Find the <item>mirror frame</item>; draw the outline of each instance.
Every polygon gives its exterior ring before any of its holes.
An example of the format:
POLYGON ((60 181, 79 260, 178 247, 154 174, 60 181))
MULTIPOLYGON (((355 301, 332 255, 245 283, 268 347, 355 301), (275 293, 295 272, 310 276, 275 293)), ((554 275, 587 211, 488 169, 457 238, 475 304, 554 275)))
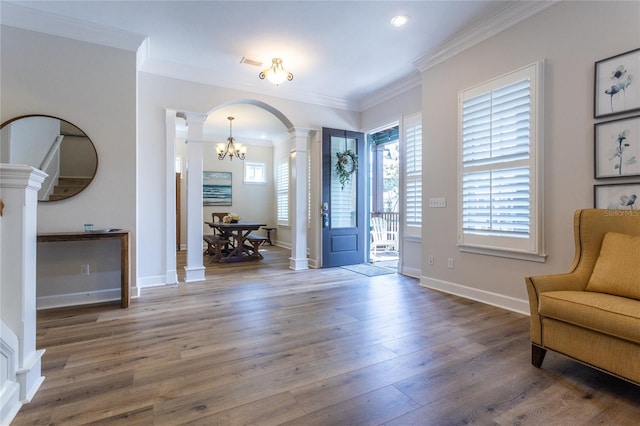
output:
MULTIPOLYGON (((49 118, 54 119, 72 126, 82 132, 91 146, 95 159, 95 167, 92 174, 84 187, 78 191, 61 198, 42 200, 38 199, 38 202, 48 203, 51 202, 66 200, 79 194, 85 190, 93 181, 97 173, 99 162, 98 154, 94 143, 84 130, 73 123, 67 120, 55 116, 44 114, 26 114, 28 115, 23 115, 12 118, 4 122, 0 126, 1 129, 10 124, 21 119, 37 117, 49 118)), ((38 168, 37 166, 29 165, 36 168, 38 168)))

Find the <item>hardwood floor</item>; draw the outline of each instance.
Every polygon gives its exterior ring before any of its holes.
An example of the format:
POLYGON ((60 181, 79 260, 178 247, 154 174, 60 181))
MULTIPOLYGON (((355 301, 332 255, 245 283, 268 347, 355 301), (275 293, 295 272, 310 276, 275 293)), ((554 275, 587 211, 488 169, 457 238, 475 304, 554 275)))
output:
POLYGON ((273 425, 496 425, 632 425, 640 418, 640 388, 549 352, 541 370, 531 366, 527 316, 419 287, 417 280, 393 274, 370 278, 341 268, 293 272, 287 269, 289 252, 267 246, 264 261, 239 264, 207 265, 207 281, 144 289, 141 298, 133 300, 129 309, 119 309, 117 304, 45 311, 38 314, 38 348, 46 348, 42 372, 47 378, 31 403, 22 407, 13 425, 79 424, 132 425, 229 425, 250 424, 273 425))

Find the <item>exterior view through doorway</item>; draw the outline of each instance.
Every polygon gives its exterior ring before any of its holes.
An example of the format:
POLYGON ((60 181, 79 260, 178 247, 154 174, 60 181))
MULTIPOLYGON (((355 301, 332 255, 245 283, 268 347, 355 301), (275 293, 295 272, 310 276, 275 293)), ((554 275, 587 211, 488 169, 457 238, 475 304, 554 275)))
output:
POLYGON ((370 234, 369 253, 369 261, 377 266, 393 269, 397 271, 400 252, 399 232, 400 216, 400 157, 399 128, 397 124, 369 134, 367 138, 370 156, 369 160, 370 182, 369 192, 370 196, 369 209, 370 234))

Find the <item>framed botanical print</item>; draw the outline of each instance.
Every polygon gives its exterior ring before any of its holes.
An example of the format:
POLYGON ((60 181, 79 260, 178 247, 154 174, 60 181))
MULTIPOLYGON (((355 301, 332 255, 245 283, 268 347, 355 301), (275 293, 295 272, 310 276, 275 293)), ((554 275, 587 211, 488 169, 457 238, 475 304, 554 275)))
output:
POLYGON ((640 201, 637 201, 637 197, 640 193, 640 183, 622 183, 620 184, 612 184, 594 185, 594 207, 601 209, 630 210, 638 210, 640 207, 640 201))
POLYGON ((640 115, 601 123, 595 123, 594 128, 594 175, 595 179, 603 178, 633 176, 640 176, 640 115))
POLYGON ((633 111, 640 110, 640 48, 595 62, 594 118, 598 118, 633 111))

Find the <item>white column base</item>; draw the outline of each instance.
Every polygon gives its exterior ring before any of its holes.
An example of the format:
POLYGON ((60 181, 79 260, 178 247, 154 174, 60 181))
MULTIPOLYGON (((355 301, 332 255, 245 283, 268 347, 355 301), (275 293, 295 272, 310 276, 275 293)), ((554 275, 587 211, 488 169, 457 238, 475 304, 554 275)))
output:
POLYGON ((190 282, 201 281, 205 280, 205 273, 206 269, 203 265, 202 267, 193 267, 191 268, 185 267, 185 282, 190 282))
POLYGON ((174 284, 178 282, 178 279, 177 270, 173 269, 170 269, 166 271, 165 284, 174 284))
POLYGON ((296 270, 304 270, 309 269, 308 260, 307 258, 302 259, 298 259, 290 258, 289 257, 290 263, 289 269, 296 270))
POLYGON ((41 359, 45 352, 44 348, 42 350, 36 350, 31 357, 26 363, 24 367, 20 368, 16 371, 17 380, 20 385, 20 398, 23 403, 29 403, 46 377, 41 375, 41 359))

